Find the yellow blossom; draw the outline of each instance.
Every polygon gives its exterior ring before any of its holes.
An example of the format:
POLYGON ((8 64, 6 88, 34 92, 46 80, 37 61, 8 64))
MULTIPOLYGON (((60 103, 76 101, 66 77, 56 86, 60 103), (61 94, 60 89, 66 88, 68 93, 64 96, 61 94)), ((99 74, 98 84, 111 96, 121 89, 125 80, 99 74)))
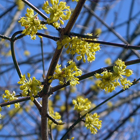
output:
POLYGON ((29 112, 31 108, 30 106, 27 106, 25 109, 26 112, 29 112))
POLYGON ((28 72, 27 77, 28 75, 28 81, 25 76, 25 75, 26 74, 22 75, 22 77, 18 83, 19 84, 21 84, 20 89, 21 91, 22 89, 22 95, 25 97, 29 94, 31 98, 32 102, 34 99, 34 97, 32 97, 37 95, 40 90, 41 92, 42 87, 41 86, 41 82, 34 77, 32 78, 31 80, 30 75, 28 72))
POLYGON ((72 139, 66 139, 69 140, 74 140, 74 137, 70 138, 72 139))
POLYGON ((132 123, 134 122, 134 118, 132 117, 128 120, 132 123))
POLYGON ((74 63, 71 59, 69 62, 68 60, 69 66, 66 67, 61 70, 60 67, 62 66, 58 64, 56 67, 55 72, 55 73, 52 78, 51 81, 55 79, 59 79, 59 83, 63 85, 65 82, 66 80, 66 82, 70 81, 70 85, 72 86, 76 86, 75 85, 80 83, 78 81, 79 79, 75 77, 80 76, 82 75, 82 71, 79 69, 77 67, 75 63, 75 61, 74 63))
POLYGON ((59 132, 60 131, 64 129, 64 125, 57 125, 56 128, 59 132))
MULTIPOLYGON (((57 41, 58 48, 59 50, 62 46, 66 46, 64 47, 67 48, 67 49, 66 53, 69 54, 69 53, 73 55, 78 54, 78 56, 76 58, 79 62, 82 58, 84 63, 86 62, 86 58, 87 56, 87 61, 90 62, 94 61, 95 59, 95 55, 96 51, 99 51, 100 49, 99 43, 89 43, 83 40, 81 40, 81 38, 76 37, 78 36, 74 37, 71 38, 67 36, 61 41, 57 41)), ((97 40, 95 39, 90 39, 93 40, 97 40)), ((91 36, 90 33, 89 36, 91 36)))
MULTIPOLYGON (((53 112, 55 111, 51 108, 53 107, 49 108, 49 112, 50 116, 58 122, 61 123, 62 122, 61 117, 61 115, 57 112, 53 112)), ((51 120, 49 118, 48 124, 49 126, 53 125, 54 128, 56 124, 51 120)))
MULTIPOLYGON (((11 92, 9 90, 5 90, 5 92, 2 96, 2 97, 5 102, 12 101, 17 99, 19 98, 15 97, 15 93, 16 94, 14 90, 13 93, 9 93, 11 92)), ((15 108, 19 107, 18 108, 20 107, 20 104, 19 103, 15 103, 15 108)), ((10 107, 10 105, 7 105, 7 107, 10 107)))
POLYGON ((105 59, 105 63, 108 65, 111 65, 112 63, 110 58, 106 58, 108 59, 105 59))
POLYGON ((63 104, 60 108, 60 109, 63 113, 66 109, 66 106, 64 105, 63 104))
POLYGON ((128 77, 132 75, 133 74, 132 70, 128 69, 126 69, 126 65, 125 64, 122 60, 118 59, 115 63, 115 65, 113 67, 113 72, 109 72, 106 70, 101 73, 101 75, 97 73, 96 75, 95 73, 95 77, 98 79, 101 79, 101 82, 97 85, 102 89, 103 89, 107 92, 113 92, 111 91, 115 90, 116 87, 122 85, 122 88, 125 89, 132 85, 132 82, 131 82, 124 77, 124 76, 128 77))
MULTIPOLYGON (((76 100, 73 100, 74 108, 74 110, 78 111, 79 113, 84 112, 87 112, 91 107, 91 102, 87 99, 89 98, 84 99, 83 97, 79 96, 78 96, 76 100)), ((83 114, 84 113, 82 113, 82 114, 83 114)))
POLYGON ((25 4, 24 3, 22 0, 16 0, 16 3, 18 7, 18 10, 20 10, 24 9, 25 4))
POLYGON ((76 92, 77 88, 75 86, 71 86, 70 91, 70 92, 74 92, 72 93, 76 92))
POLYGON ((11 50, 9 50, 6 54, 6 56, 11 56, 11 50))
POLYGON ((25 56, 29 56, 30 54, 31 53, 27 50, 25 50, 24 53, 25 56))
POLYGON ((112 107, 113 105, 114 104, 110 101, 108 101, 107 104, 108 107, 112 107))
POLYGON ((7 56, 11 56, 11 50, 7 51, 9 52, 1 52, 2 55, 7 56))
POLYGON ((0 130, 4 127, 2 126, 4 125, 0 124, 0 130))
POLYGON ((85 128, 86 126, 88 130, 89 128, 92 134, 96 134, 98 130, 99 129, 100 129, 102 125, 102 121, 100 120, 99 119, 99 115, 98 117, 97 113, 93 113, 95 114, 87 114, 85 118, 85 128))
POLYGON ((29 101, 29 104, 31 107, 35 105, 34 104, 32 101, 29 101))
POLYGON ((48 24, 54 24, 52 25, 56 28, 59 28, 61 23, 62 25, 64 24, 64 20, 68 20, 70 18, 71 12, 70 7, 68 6, 66 6, 66 2, 62 2, 62 0, 59 4, 59 0, 50 0, 50 2, 52 5, 52 7, 50 6, 48 1, 45 2, 42 8, 47 14, 50 14, 50 18, 47 19, 48 24))
POLYGON ((56 100, 60 100, 61 96, 60 98, 60 95, 56 95, 55 98, 56 100))
POLYGON ((42 29, 44 29, 42 28, 47 29, 46 26, 41 24, 37 14, 35 15, 34 16, 34 11, 31 9, 27 8, 27 12, 26 17, 22 17, 18 22, 20 22, 22 27, 23 25, 25 28, 22 33, 26 35, 30 35, 32 40, 36 39, 36 35, 37 31, 42 29))
POLYGON ((91 86, 91 90, 96 91, 94 92, 98 92, 100 89, 98 86, 98 85, 101 81, 100 80, 96 80, 94 84, 94 85, 91 86))
POLYGON ((101 28, 98 28, 96 29, 94 34, 98 36, 102 33, 102 32, 101 28))
POLYGON ((15 108, 20 108, 20 104, 18 103, 16 103, 14 104, 15 108))
POLYGON ((23 109, 22 108, 18 109, 20 108, 15 108, 11 109, 8 113, 11 118, 15 113, 17 113, 21 114, 23 111, 23 109))

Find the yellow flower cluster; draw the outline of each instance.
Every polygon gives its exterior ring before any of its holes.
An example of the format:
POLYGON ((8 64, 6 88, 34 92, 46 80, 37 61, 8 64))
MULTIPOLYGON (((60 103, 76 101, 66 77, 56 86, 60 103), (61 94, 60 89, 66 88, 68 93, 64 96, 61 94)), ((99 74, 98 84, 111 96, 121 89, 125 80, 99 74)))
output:
MULTIPOLYGON (((100 49, 99 43, 89 43, 83 40, 81 40, 81 38, 76 37, 78 36, 74 37, 71 38, 67 36, 61 41, 57 41, 58 49, 59 49, 63 46, 65 46, 65 48, 68 48, 66 52, 67 54, 71 53, 69 54, 75 55, 77 52, 78 56, 76 58, 78 61, 82 59, 83 59, 84 64, 86 61, 86 59, 85 54, 87 57, 87 61, 90 62, 94 61, 95 59, 95 55, 96 51, 99 51, 100 49)), ((96 39, 92 39, 95 40, 96 42, 96 39)))
POLYGON ((68 20, 70 18, 71 12, 70 7, 68 6, 66 6, 66 2, 60 2, 59 4, 59 0, 50 0, 50 2, 52 5, 52 7, 50 6, 48 1, 45 2, 42 8, 47 14, 50 14, 50 18, 47 19, 48 24, 54 24, 52 25, 56 28, 59 28, 61 23, 62 25, 64 24, 63 20, 68 20))
POLYGON ((109 102, 108 100, 107 105, 109 108, 113 106, 113 104, 110 100, 109 102))
POLYGON ((40 90, 41 92, 42 87, 41 86, 41 82, 34 77, 32 79, 30 78, 30 74, 28 73, 27 75, 29 80, 27 80, 25 75, 26 74, 22 75, 22 77, 18 83, 19 84, 21 84, 20 89, 21 90, 23 91, 22 94, 25 98, 28 94, 29 94, 31 98, 32 102, 34 99, 34 97, 32 97, 37 95, 40 90))
POLYGON ((69 140, 74 140, 74 137, 70 138, 72 139, 66 139, 69 140))
POLYGON ((74 110, 78 111, 79 113, 85 111, 83 112, 87 112, 91 107, 91 102, 87 99, 89 98, 84 99, 82 96, 78 96, 76 100, 73 100, 74 108, 74 110))
MULTIPOLYGON (((57 121, 57 122, 62 123, 61 116, 58 112, 54 112, 52 108, 50 110, 49 108, 49 113, 51 117, 57 121)), ((53 129, 56 125, 53 121, 49 119, 48 121, 48 125, 53 127, 53 129)))
POLYGON ((27 50, 25 50, 24 53, 25 56, 30 56, 30 52, 27 50))
POLYGON ((34 15, 34 11, 31 9, 27 8, 27 12, 26 17, 22 17, 18 22, 20 22, 22 27, 23 25, 25 28, 22 33, 26 35, 30 35, 31 37, 31 39, 35 40, 36 39, 36 35, 37 31, 42 29, 44 29, 42 28, 47 29, 46 26, 41 24, 39 19, 37 15, 38 14, 34 15))
POLYGON ((102 32, 101 28, 98 28, 96 29, 94 34, 97 36, 99 36, 102 32))
POLYGON ((99 80, 97 80, 93 83, 95 84, 90 87, 91 89, 92 90, 96 92, 99 92, 100 88, 99 89, 98 84, 102 81, 99 80))
POLYGON ((11 49, 9 49, 9 44, 5 39, 1 39, 0 42, 0 44, 1 42, 4 47, 2 48, 5 50, 1 50, 1 55, 6 56, 6 57, 11 56, 11 49), (6 47, 6 48, 5 49, 5 47, 6 47))
POLYGON ((16 0, 16 3, 18 7, 18 10, 23 10, 25 5, 23 1, 21 0, 16 0))
POLYGON ((96 75, 95 73, 95 77, 98 79, 101 79, 101 82, 97 85, 102 89, 103 89, 107 92, 111 92, 116 89, 114 88, 121 85, 119 84, 121 83, 123 89, 130 88, 128 87, 132 85, 132 81, 131 83, 127 78, 122 77, 124 76, 128 77, 132 75, 133 71, 129 69, 126 69, 126 65, 125 64, 122 60, 118 59, 115 63, 115 66, 113 66, 113 72, 108 72, 107 70, 101 73, 101 75, 97 73, 96 75), (119 79, 120 81, 120 82, 118 81, 119 79))
MULTIPOLYGON (((61 117, 61 116, 58 112, 54 112, 53 106, 52 108, 53 103, 50 99, 49 101, 49 115, 58 122, 61 123, 62 122, 61 117)), ((53 129, 57 126, 56 125, 53 121, 49 119, 48 121, 48 125, 52 127, 50 128, 53 129)), ((63 127, 63 125, 61 125, 61 130, 63 127)))
POLYGON ((98 114, 96 113, 92 114, 87 114, 85 118, 85 128, 86 126, 88 130, 89 128, 92 134, 96 134, 98 129, 100 129, 102 125, 102 121, 100 120, 99 119, 100 116, 96 115, 98 114))
MULTIPOLYGON (((91 133, 95 134, 97 133, 97 129, 100 129, 102 124, 102 122, 103 121, 99 120, 99 115, 98 117, 97 113, 91 114, 87 113, 85 119, 85 127, 87 127, 87 129, 90 129, 91 133)), ((74 110, 78 111, 78 112, 82 114, 80 115, 84 115, 87 111, 88 112, 91 107, 92 107, 91 104, 91 102, 87 99, 89 98, 84 99, 84 98, 80 96, 75 100, 73 100, 73 104, 75 105, 74 108, 74 110)))
MULTIPOLYGON (((12 101, 17 99, 19 98, 15 97, 15 93, 16 94, 14 90, 13 93, 9 93, 11 92, 9 90, 5 90, 5 92, 2 96, 2 97, 5 102, 12 101)), ((20 104, 18 103, 13 104, 15 105, 15 108, 20 108, 20 104)), ((10 107, 10 105, 7 105, 7 107, 10 107)))
POLYGON ((110 58, 106 58, 108 59, 105 59, 105 63, 108 65, 111 65, 112 63, 110 58))
POLYGON ((1 44, 2 42, 2 46, 3 45, 7 48, 9 48, 9 44, 5 39, 1 39, 0 42, 1 44))
POLYGON ((61 65, 57 64, 55 71, 55 74, 52 76, 54 77, 49 77, 49 79, 51 78, 51 80, 49 80, 50 84, 52 81, 52 80, 57 79, 59 79, 59 83, 63 85, 64 83, 70 81, 70 85, 72 86, 76 86, 74 85, 79 84, 78 80, 80 79, 75 77, 80 76, 82 75, 82 71, 79 69, 77 67, 75 63, 75 61, 74 63, 71 59, 70 61, 68 61, 69 66, 66 67, 61 70, 61 68, 60 70, 61 65))
POLYGON ((2 55, 7 57, 10 56, 11 56, 11 50, 7 51, 9 52, 4 52, 2 51, 1 53, 2 55))
POLYGON ((18 109, 20 108, 14 108, 12 109, 8 112, 9 117, 10 116, 11 117, 17 113, 22 114, 23 112, 23 108, 18 109))

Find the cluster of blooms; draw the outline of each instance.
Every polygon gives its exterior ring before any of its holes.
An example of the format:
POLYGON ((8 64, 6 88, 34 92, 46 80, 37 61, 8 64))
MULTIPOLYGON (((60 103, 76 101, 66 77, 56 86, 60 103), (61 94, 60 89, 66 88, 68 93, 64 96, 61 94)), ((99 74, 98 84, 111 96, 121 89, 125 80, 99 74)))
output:
MULTIPOLYGON (((99 43, 89 43, 83 40, 80 40, 82 39, 77 37, 77 36, 71 38, 67 36, 61 41, 59 41, 57 42, 58 48, 59 49, 61 49, 62 46, 65 46, 65 48, 68 48, 66 52, 67 54, 71 53, 69 54, 75 55, 77 52, 78 56, 76 58, 78 61, 82 59, 83 59, 84 64, 86 61, 86 59, 85 54, 87 57, 87 61, 91 62, 95 60, 95 55, 96 51, 99 51, 100 49, 99 43)), ((96 39, 92 39, 95 40, 96 42, 96 39)))
MULTIPOLYGON (((53 110, 52 105, 53 104, 51 100, 49 100, 49 115, 58 122, 61 123, 62 122, 61 117, 61 116, 58 112, 54 112, 54 108, 53 110)), ((51 130, 52 129, 56 127, 56 125, 53 121, 49 119, 48 121, 48 125, 51 126, 51 130)), ((61 128, 63 128, 62 126, 61 128)))
POLYGON ((4 125, 0 124, 0 130, 4 127, 2 126, 4 125))
POLYGON ((18 109, 20 108, 13 108, 9 110, 8 115, 11 117, 15 115, 16 113, 21 114, 23 113, 23 108, 18 109))
POLYGON ((84 99, 82 96, 78 96, 76 100, 73 100, 74 108, 74 110, 78 111, 80 113, 84 111, 88 111, 91 107, 91 102, 87 99, 89 98, 84 99))
POLYGON ((23 10, 25 5, 23 1, 21 0, 16 0, 16 3, 18 7, 18 10, 23 10))
MULTIPOLYGON (((9 90, 5 90, 5 92, 2 96, 2 97, 5 103, 6 102, 12 101, 17 99, 19 98, 15 97, 15 93, 16 94, 14 90, 11 94, 9 90)), ((15 103, 14 105, 16 109, 20 108, 20 104, 19 103, 15 103)), ((0 112, 2 111, 2 107, 0 105, 0 112)), ((0 113, 0 118, 0 120, 2 116, 0 113)), ((10 107, 10 105, 7 105, 7 107, 10 107)))
POLYGON ((1 39, 0 42, 3 46, 2 48, 3 48, 1 51, 1 55, 6 56, 6 57, 11 56, 11 49, 9 49, 9 44, 5 39, 1 39))
MULTIPOLYGON (((9 90, 5 90, 5 94, 2 95, 2 97, 5 102, 12 101, 17 99, 19 98, 15 97, 15 93, 16 94, 14 90, 13 93, 12 92, 11 94, 9 90)), ((14 104, 15 108, 20 108, 20 104, 18 103, 16 103, 14 104)), ((9 107, 10 107, 10 105, 6 106, 9 107)))
POLYGON ((36 35, 37 31, 42 29, 44 29, 42 28, 47 29, 46 26, 41 24, 39 19, 37 15, 39 14, 34 15, 34 11, 31 9, 27 8, 27 12, 26 17, 22 17, 18 22, 20 22, 22 27, 23 25, 25 28, 22 33, 26 35, 30 35, 32 40, 36 39, 36 35))
POLYGON ((10 50, 7 52, 2 51, 1 54, 1 55, 6 56, 6 57, 11 56, 11 50, 10 50))
POLYGON ((66 139, 69 140, 74 140, 74 137, 70 138, 72 139, 66 139))
POLYGON ((113 104, 110 100, 109 102, 108 100, 107 105, 109 108, 113 106, 113 104))
POLYGON ((102 81, 99 80, 97 80, 93 83, 95 84, 91 86, 91 90, 96 91, 94 92, 99 92, 100 88, 99 89, 98 84, 102 81))
POLYGON ((105 61, 105 62, 107 65, 111 65, 112 63, 110 58, 107 58, 105 61))
MULTIPOLYGON (((62 123, 62 120, 59 119, 61 119, 61 115, 57 112, 54 112, 52 108, 50 111, 49 109, 49 113, 51 117, 57 121, 57 122, 62 123)), ((50 126, 54 126, 52 127, 54 128, 56 124, 51 120, 49 118, 48 123, 48 125, 50 126)))
MULTIPOLYGON (((90 129, 91 133, 96 134, 98 129, 100 129, 102 125, 102 121, 100 120, 99 119, 99 115, 98 117, 97 113, 91 114, 87 113, 85 119, 85 127, 87 127, 87 129, 90 129)), ((74 108, 74 110, 77 110, 78 112, 83 114, 84 111, 85 113, 88 112, 91 107, 91 102, 86 98, 85 100, 83 97, 79 96, 76 100, 73 100, 73 104, 75 105, 74 108)))
POLYGON ((101 28, 96 28, 95 33, 93 33, 97 36, 99 36, 102 32, 101 28))
POLYGON ((77 67, 75 63, 75 61, 74 63, 71 59, 70 61, 68 61, 69 66, 66 67, 61 70, 61 68, 60 70, 61 65, 57 64, 55 71, 55 75, 54 73, 53 77, 49 77, 50 80, 49 81, 51 84, 52 80, 57 79, 59 79, 59 83, 63 85, 64 83, 70 81, 70 85, 72 86, 76 86, 74 85, 79 84, 78 80, 80 79, 76 77, 79 76, 83 75, 82 74, 82 71, 79 69, 77 67))
POLYGON ((1 39, 0 42, 0 44, 1 42, 3 46, 4 44, 4 47, 9 48, 9 44, 5 39, 1 39))
POLYGON ((97 133, 97 129, 100 129, 102 125, 102 121, 100 120, 99 119, 100 116, 96 115, 98 114, 96 113, 92 114, 87 114, 85 118, 85 128, 86 126, 88 130, 89 128, 92 134, 96 134, 97 133))
POLYGON ((22 96, 26 97, 29 93, 30 96, 32 101, 34 100, 34 97, 32 96, 36 96, 38 93, 39 92, 41 91, 42 87, 41 86, 41 82, 34 77, 32 79, 30 78, 30 74, 28 73, 27 75, 29 80, 27 80, 25 75, 26 74, 22 75, 22 77, 18 83, 19 84, 23 84, 20 86, 20 90, 24 91, 22 92, 22 96))
POLYGON ((48 1, 45 2, 42 8, 47 14, 50 14, 50 18, 47 19, 48 24, 53 24, 54 27, 59 28, 60 26, 60 24, 64 24, 63 20, 68 20, 70 18, 71 12, 70 7, 68 6, 66 6, 66 2, 60 2, 59 4, 59 0, 50 0, 50 2, 52 5, 52 7, 50 6, 48 1))
POLYGON ((132 117, 128 120, 132 123, 134 122, 134 118, 132 117))
POLYGON ((25 50, 24 53, 25 56, 30 56, 30 52, 27 50, 25 50))
POLYGON ((125 64, 122 60, 118 59, 115 63, 115 66, 113 66, 113 72, 108 72, 107 70, 101 73, 101 75, 97 73, 96 75, 95 73, 95 77, 98 79, 101 79, 101 82, 97 85, 102 89, 103 89, 107 92, 111 92, 116 89, 114 88, 121 85, 119 84, 121 83, 123 89, 130 88, 128 87, 132 85, 132 81, 131 83, 127 78, 122 77, 124 76, 128 77, 132 75, 133 71, 129 69, 126 69, 126 65, 125 64), (120 82, 118 81, 119 79, 120 81, 120 82))

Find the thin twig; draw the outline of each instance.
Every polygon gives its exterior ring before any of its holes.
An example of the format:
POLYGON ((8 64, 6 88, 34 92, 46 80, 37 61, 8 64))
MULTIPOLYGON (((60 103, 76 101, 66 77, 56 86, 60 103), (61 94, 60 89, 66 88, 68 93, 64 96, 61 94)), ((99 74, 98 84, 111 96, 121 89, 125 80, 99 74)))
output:
POLYGON ((16 7, 16 4, 15 4, 10 7, 0 15, 0 19, 1 18, 9 12, 15 7, 16 7))
POLYGON ((42 61, 43 74, 43 78, 45 75, 45 71, 44 62, 44 58, 43 45, 43 40, 44 39, 40 38, 41 48, 42 61))
MULTIPOLYGON (((36 35, 37 35, 51 39, 55 41, 57 41, 61 38, 57 37, 56 37, 48 35, 41 33, 36 33, 36 35)), ((14 38, 14 41, 19 39, 25 36, 23 33, 22 35, 20 35, 14 38)), ((21 30, 21 32, 22 32, 22 31, 21 30)))
POLYGON ((2 38, 8 40, 12 40, 8 37, 0 34, 0 38, 2 38))
POLYGON ((113 42, 98 41, 92 40, 84 39, 84 41, 91 42, 98 43, 106 45, 108 45, 120 47, 126 49, 131 49, 140 50, 140 46, 135 46, 127 44, 111 43, 113 42))
POLYGON ((50 134, 51 140, 55 140, 53 138, 52 129, 50 125, 50 134))

